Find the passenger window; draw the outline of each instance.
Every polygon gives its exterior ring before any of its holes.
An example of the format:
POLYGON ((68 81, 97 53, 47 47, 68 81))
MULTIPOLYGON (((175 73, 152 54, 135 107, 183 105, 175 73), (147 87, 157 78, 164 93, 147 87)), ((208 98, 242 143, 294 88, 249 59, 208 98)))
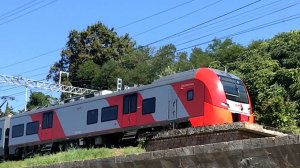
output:
POLYGON ((123 97, 123 114, 127 114, 136 112, 137 110, 137 94, 135 93, 136 94, 127 95, 123 97))
POLYGON ((143 100, 142 109, 142 113, 143 115, 148 114, 155 113, 156 99, 155 97, 146 99, 143 100))
POLYGON ((87 125, 94 124, 98 122, 98 109, 92 109, 94 110, 89 110, 87 113, 87 125))
POLYGON ((40 122, 37 121, 33 122, 27 123, 26 128, 26 135, 31 135, 39 133, 38 132, 39 127, 39 123, 40 122))
POLYGON ((101 113, 101 122, 111 121, 113 120, 117 120, 118 114, 118 106, 110 106, 112 107, 108 107, 102 108, 101 113))
POLYGON ((43 113, 43 120, 42 127, 43 129, 52 128, 53 122, 53 112, 47 112, 43 113))
POLYGON ((20 137, 24 135, 24 124, 19 124, 21 125, 14 125, 12 128, 12 138, 20 137))
POLYGON ((194 97, 194 90, 188 90, 187 93, 187 101, 192 101, 194 97))

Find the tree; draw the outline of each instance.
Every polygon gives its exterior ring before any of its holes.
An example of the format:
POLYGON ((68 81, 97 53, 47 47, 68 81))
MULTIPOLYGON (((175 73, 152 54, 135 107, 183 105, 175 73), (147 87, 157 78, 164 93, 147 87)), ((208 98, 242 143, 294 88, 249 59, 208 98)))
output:
POLYGON ((169 45, 162 46, 155 54, 153 58, 152 57, 151 66, 152 70, 151 71, 155 72, 155 79, 156 79, 162 76, 169 75, 175 73, 175 70, 173 70, 175 57, 176 57, 176 48, 173 44, 169 44, 169 45))
POLYGON ((235 43, 230 39, 226 39, 223 41, 216 39, 214 39, 212 43, 213 44, 209 44, 206 50, 206 51, 210 56, 216 60, 221 62, 221 65, 228 68, 229 69, 235 69, 234 64, 230 64, 236 61, 245 50, 245 49, 242 45, 235 43))
POLYGON ((0 118, 5 116, 5 113, 1 111, 3 110, 0 108, 0 118))
MULTIPOLYGON (((253 42, 249 46, 237 59, 235 62, 231 63, 235 69, 231 69, 233 73, 235 73, 243 79, 247 86, 252 101, 253 107, 257 117, 256 118, 259 123, 280 128, 295 128, 299 123, 299 96, 300 90, 299 79, 299 68, 294 68, 286 69, 280 61, 290 56, 284 56, 279 60, 278 58, 274 59, 273 53, 274 51, 269 50, 270 44, 274 39, 263 41, 253 42)), ((283 45, 290 42, 289 41, 283 42, 285 43, 277 42, 283 45)))
POLYGON ((14 114, 13 109, 12 107, 9 107, 8 101, 6 104, 5 113, 4 111, 4 116, 14 115, 12 114, 14 114))
POLYGON ((147 47, 138 47, 127 55, 122 59, 123 75, 122 77, 123 81, 126 85, 143 84, 148 84, 152 82, 156 78, 155 73, 156 75, 156 71, 153 71, 152 64, 152 54, 153 50, 151 48, 147 47))
POLYGON ((27 105, 27 109, 30 110, 34 109, 36 107, 43 107, 48 105, 51 104, 51 97, 48 95, 46 95, 41 92, 34 92, 32 93, 31 93, 28 104, 27 105))
POLYGON ((194 67, 188 59, 188 56, 186 52, 179 52, 181 53, 177 53, 178 60, 176 60, 174 67, 175 65, 175 71, 178 72, 186 71, 194 68, 194 67))
POLYGON ((192 52, 190 56, 190 59, 189 60, 192 65, 196 68, 201 67, 209 67, 210 63, 215 60, 206 52, 203 52, 201 48, 194 48, 193 47, 192 52))
MULTIPOLYGON (((108 61, 112 60, 119 61, 121 57, 133 50, 134 43, 131 39, 127 33, 123 36, 118 36, 112 27, 111 30, 100 22, 91 26, 88 26, 86 30, 80 32, 76 30, 71 31, 68 37, 68 41, 66 45, 66 48, 62 50, 61 55, 61 59, 53 65, 49 72, 48 79, 52 77, 57 83, 59 76, 58 77, 59 71, 66 71, 70 73, 70 77, 69 77, 71 84, 78 87, 99 88, 106 88, 110 87, 103 83, 98 86, 91 85, 91 83, 85 81, 86 79, 81 75, 77 75, 78 73, 82 73, 86 74, 80 66, 84 66, 84 67, 92 65, 91 62, 95 64, 100 66, 105 65, 108 61), (84 63, 88 62, 88 64, 84 63)), ((88 80, 93 80, 94 74, 87 76, 88 80)))
POLYGON ((277 35, 273 38, 269 40, 267 44, 264 48, 267 52, 269 52, 272 59, 278 60, 281 66, 289 69, 292 68, 299 68, 300 66, 300 49, 299 45, 300 41, 300 31, 290 31, 292 32, 281 33, 277 35))

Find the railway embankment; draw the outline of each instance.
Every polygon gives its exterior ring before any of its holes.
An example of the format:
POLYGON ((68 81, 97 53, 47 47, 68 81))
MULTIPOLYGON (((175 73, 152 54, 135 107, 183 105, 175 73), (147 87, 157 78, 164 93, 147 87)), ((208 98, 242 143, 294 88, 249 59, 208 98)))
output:
POLYGON ((252 124, 237 123, 233 125, 224 125, 196 128, 191 128, 178 130, 174 130, 160 133, 154 136, 150 143, 154 142, 151 147, 153 151, 137 154, 90 160, 70 162, 45 166, 38 166, 48 168, 56 167, 65 168, 78 167, 92 168, 96 167, 101 168, 175 168, 199 168, 214 167, 218 168, 225 167, 241 168, 256 167, 284 168, 289 167, 300 167, 300 136, 289 134, 279 132, 275 130, 266 129, 260 125, 252 124), (198 137, 198 143, 194 140, 187 141, 190 137, 192 139, 198 137), (186 140, 186 146, 181 147, 186 140), (163 148, 171 148, 170 149, 156 150, 163 148))

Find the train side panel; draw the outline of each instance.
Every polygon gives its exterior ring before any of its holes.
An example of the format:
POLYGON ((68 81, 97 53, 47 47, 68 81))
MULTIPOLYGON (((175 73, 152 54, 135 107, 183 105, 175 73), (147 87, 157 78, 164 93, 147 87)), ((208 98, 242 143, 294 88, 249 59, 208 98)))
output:
POLYGON ((63 108, 57 109, 56 111, 66 137, 67 138, 75 136, 81 137, 84 136, 89 136, 96 135, 104 131, 120 128, 119 123, 115 120, 101 122, 101 112, 102 108, 109 107, 109 106, 108 102, 104 99, 99 99, 101 100, 97 100, 85 103, 75 105, 63 108), (90 119, 94 121, 89 123, 87 117, 88 119, 88 113, 93 112, 93 111, 96 113, 91 115, 92 118, 94 116, 98 118, 96 120, 90 119))
POLYGON ((10 124, 9 143, 9 154, 11 155, 15 154, 15 150, 18 145, 23 144, 28 144, 34 142, 39 142, 40 140, 38 136, 38 134, 26 135, 26 124, 32 122, 32 118, 28 115, 26 115, 22 116, 13 118, 10 119, 10 124))
POLYGON ((2 118, 0 121, 0 157, 3 156, 4 156, 4 149, 5 135, 5 118, 2 118))

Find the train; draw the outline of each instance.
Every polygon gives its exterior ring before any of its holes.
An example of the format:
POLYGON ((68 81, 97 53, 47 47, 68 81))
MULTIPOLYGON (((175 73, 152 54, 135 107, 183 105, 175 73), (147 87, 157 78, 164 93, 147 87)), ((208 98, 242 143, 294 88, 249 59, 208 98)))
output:
POLYGON ((193 127, 238 122, 254 122, 254 116, 251 105, 250 97, 244 84, 240 78, 232 74, 222 71, 210 68, 199 68, 166 76, 154 81, 150 84, 117 91, 103 91, 86 96, 78 97, 61 104, 33 110, 8 117, 4 117, 0 119, 0 157, 4 159, 15 158, 25 158, 39 152, 56 151, 64 150, 68 147, 73 146, 81 147, 118 145, 126 142, 148 132, 185 127, 193 127))

